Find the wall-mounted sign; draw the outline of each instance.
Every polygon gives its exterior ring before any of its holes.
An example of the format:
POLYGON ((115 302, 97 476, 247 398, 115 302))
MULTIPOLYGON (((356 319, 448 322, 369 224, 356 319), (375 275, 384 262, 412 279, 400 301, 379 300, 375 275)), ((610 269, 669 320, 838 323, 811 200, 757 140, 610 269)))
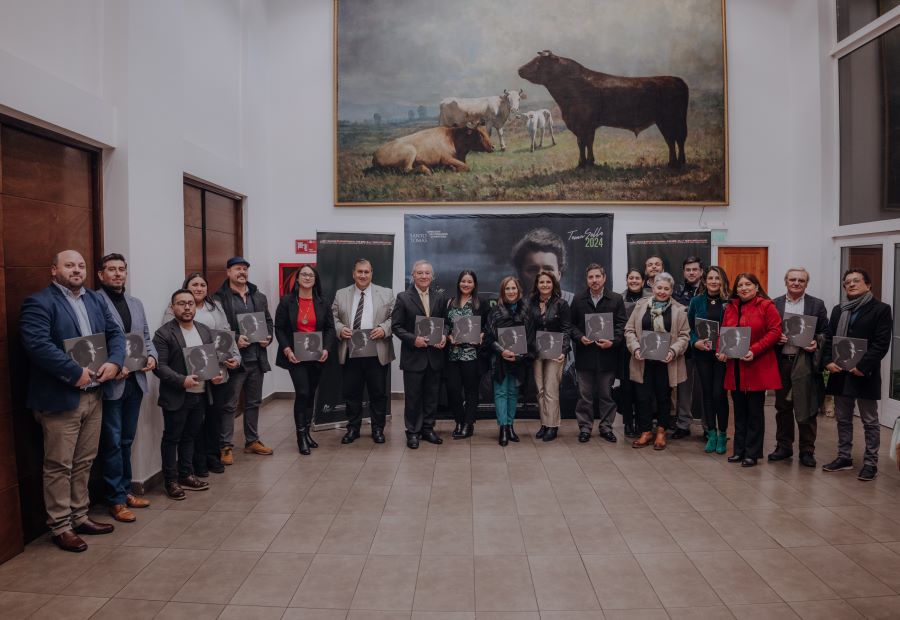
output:
POLYGON ((295 254, 317 254, 317 241, 314 239, 299 239, 295 241, 295 254))

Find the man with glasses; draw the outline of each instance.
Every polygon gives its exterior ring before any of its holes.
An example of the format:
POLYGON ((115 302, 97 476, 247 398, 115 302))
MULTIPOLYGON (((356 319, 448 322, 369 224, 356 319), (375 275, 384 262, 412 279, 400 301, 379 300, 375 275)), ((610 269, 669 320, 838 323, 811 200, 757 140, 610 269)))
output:
POLYGON ((823 471, 830 472, 852 469, 853 412, 857 407, 864 430, 865 442, 864 464, 857 476, 859 480, 870 481, 876 478, 881 428, 878 413, 878 404, 882 390, 880 365, 891 344, 893 319, 890 306, 876 299, 871 291, 872 283, 869 274, 861 268, 851 268, 844 273, 842 283, 847 300, 835 306, 832 311, 824 348, 823 363, 830 374, 826 391, 834 397, 838 436, 838 457, 823 467, 823 471), (867 340, 867 350, 853 369, 845 370, 836 364, 833 348, 834 337, 847 337, 867 340))

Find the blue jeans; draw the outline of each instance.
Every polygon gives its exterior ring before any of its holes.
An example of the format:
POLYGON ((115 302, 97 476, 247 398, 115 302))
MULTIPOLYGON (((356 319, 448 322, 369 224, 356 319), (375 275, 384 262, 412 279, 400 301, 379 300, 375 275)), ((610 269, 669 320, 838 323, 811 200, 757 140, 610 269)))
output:
POLYGON ((125 380, 123 396, 116 400, 103 400, 103 406, 100 445, 100 456, 106 501, 111 505, 126 503, 126 495, 131 493, 131 448, 135 437, 143 394, 135 379, 125 380))
POLYGON ((512 425, 514 422, 518 396, 518 384, 516 378, 508 374, 501 383, 493 381, 495 409, 498 425, 502 426, 507 425, 512 425))

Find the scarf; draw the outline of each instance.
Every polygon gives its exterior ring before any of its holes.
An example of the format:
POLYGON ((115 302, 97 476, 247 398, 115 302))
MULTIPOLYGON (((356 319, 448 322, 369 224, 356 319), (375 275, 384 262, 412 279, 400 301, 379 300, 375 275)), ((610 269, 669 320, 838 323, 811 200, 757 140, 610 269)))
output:
POLYGON ((835 336, 847 337, 848 329, 851 316, 854 312, 874 298, 870 290, 865 293, 865 294, 853 300, 845 302, 840 305, 841 312, 835 336))
POLYGON ((663 313, 671 306, 671 298, 665 302, 658 301, 654 299, 651 303, 650 315, 651 317, 653 327, 653 331, 665 333, 667 330, 665 329, 663 313))

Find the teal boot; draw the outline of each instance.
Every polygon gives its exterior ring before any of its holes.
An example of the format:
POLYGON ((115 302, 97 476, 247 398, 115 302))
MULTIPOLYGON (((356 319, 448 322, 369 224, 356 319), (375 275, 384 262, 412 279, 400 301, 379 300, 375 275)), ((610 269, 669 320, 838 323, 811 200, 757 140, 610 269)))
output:
POLYGON ((705 453, 711 453, 716 450, 717 442, 717 434, 715 430, 707 430, 707 442, 705 448, 705 453))
POLYGON ((719 431, 717 437, 716 445, 715 450, 717 454, 725 454, 727 449, 727 435, 725 431, 719 431))

